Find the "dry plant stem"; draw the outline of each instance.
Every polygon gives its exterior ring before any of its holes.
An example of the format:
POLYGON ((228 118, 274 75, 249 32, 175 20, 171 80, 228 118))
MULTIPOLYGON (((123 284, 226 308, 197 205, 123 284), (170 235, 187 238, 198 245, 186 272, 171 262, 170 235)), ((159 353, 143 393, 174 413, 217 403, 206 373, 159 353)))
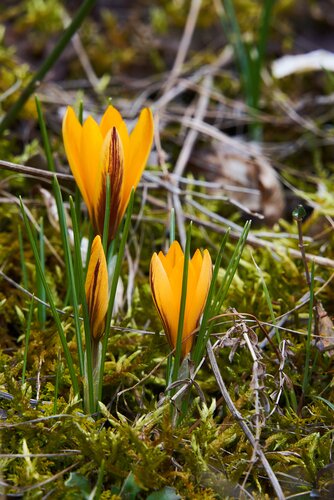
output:
MULTIPOLYGON (((174 174, 179 177, 182 176, 190 156, 198 135, 197 131, 193 129, 190 129, 187 134, 185 141, 176 163, 174 170, 174 174)), ((194 118, 201 121, 204 117, 208 106, 209 100, 210 90, 212 86, 212 75, 208 75, 204 78, 203 85, 203 90, 198 102, 194 118)), ((180 238, 183 248, 185 245, 186 237, 185 224, 185 220, 180 199, 180 198, 177 194, 173 194, 173 201, 180 238)), ((178 188, 178 181, 176 181, 176 188, 178 188)))
POLYGON ((208 341, 207 348, 208 355, 214 375, 220 390, 228 408, 233 416, 240 426, 245 435, 253 447, 261 461, 271 483, 276 495, 279 500, 284 500, 285 498, 284 494, 275 474, 274 473, 264 453, 252 433, 234 404, 228 392, 220 372, 213 350, 210 340, 208 341))
POLYGON ((42 488, 42 486, 54 481, 73 469, 75 469, 80 463, 81 462, 77 462, 60 471, 59 473, 55 474, 51 477, 43 481, 30 486, 22 487, 11 485, 10 486, 11 490, 12 489, 14 488, 17 492, 19 494, 26 492, 31 491, 38 488, 42 488))
POLYGON ((199 12, 201 5, 201 0, 192 0, 186 23, 181 42, 180 41, 179 49, 176 56, 173 67, 170 73, 165 86, 164 90, 164 94, 168 93, 168 92, 173 86, 179 74, 181 73, 183 64, 185 60, 192 38, 196 24, 199 12))
POLYGON ((58 179, 62 179, 67 180, 74 182, 74 178, 72 175, 59 173, 55 173, 48 171, 23 165, 10 162, 2 160, 0 160, 0 169, 8 170, 20 173, 31 175, 36 177, 42 180, 46 178, 52 180, 56 174, 58 179))
POLYGON ((252 380, 254 388, 255 402, 255 446, 254 446, 249 469, 245 476, 243 483, 244 488, 252 468, 257 459, 257 454, 259 446, 261 433, 261 429, 265 424, 265 420, 261 423, 261 415, 263 415, 263 410, 261 413, 261 407, 259 393, 260 393, 259 376, 258 378, 259 370, 259 362, 251 342, 248 335, 248 326, 243 321, 240 325, 242 329, 242 334, 245 341, 250 352, 253 362, 253 375, 252 380))
MULTIPOLYGON (((76 32, 73 36, 71 40, 72 44, 80 62, 82 67, 86 74, 88 80, 95 92, 98 92, 99 80, 96 75, 83 45, 80 38, 78 33, 76 32)), ((67 28, 71 21, 70 17, 65 12, 63 22, 65 30, 67 28)))
POLYGON ((286 353, 286 346, 287 344, 285 339, 281 343, 281 352, 280 363, 278 371, 279 375, 279 387, 272 411, 269 413, 268 418, 270 418, 275 412, 278 407, 281 396, 284 389, 284 386, 286 378, 284 373, 283 371, 285 363, 285 360, 287 356, 286 353))
POLYGON ((218 56, 216 61, 212 65, 203 66, 197 71, 186 79, 182 79, 179 77, 175 86, 165 93, 156 101, 152 107, 156 111, 163 112, 163 111, 167 104, 185 91, 189 89, 198 91, 198 87, 197 82, 201 80, 205 75, 209 74, 213 75, 232 60, 232 49, 230 46, 226 46, 218 56))

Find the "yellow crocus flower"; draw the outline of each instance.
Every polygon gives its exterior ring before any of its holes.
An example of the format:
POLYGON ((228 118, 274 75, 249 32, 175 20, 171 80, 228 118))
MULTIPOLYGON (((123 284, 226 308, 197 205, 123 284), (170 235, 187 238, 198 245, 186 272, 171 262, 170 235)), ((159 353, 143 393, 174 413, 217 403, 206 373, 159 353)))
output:
POLYGON ((127 207, 132 188, 136 188, 139 182, 152 146, 154 126, 152 113, 149 108, 143 109, 133 131, 129 134, 126 125, 117 109, 110 105, 105 112, 99 125, 90 115, 81 126, 75 114, 73 108, 69 106, 64 117, 62 129, 65 149, 71 170, 88 209, 91 221, 97 234, 102 236, 104 223, 107 175, 110 179, 110 207, 109 240, 113 239, 127 207))
POLYGON ((85 290, 90 322, 90 330, 91 336, 94 341, 99 341, 103 335, 105 327, 105 318, 108 307, 108 273, 106 260, 100 236, 96 236, 93 241, 91 249, 91 253, 88 268, 85 285, 85 290))
MULTIPOLYGON (((174 240, 166 256, 161 252, 153 254, 150 266, 150 282, 153 299, 162 321, 169 344, 172 349, 176 348, 182 288, 182 283, 184 260, 184 254, 178 242, 174 240)), ((212 276, 212 264, 210 255, 208 250, 204 250, 203 255, 198 249, 189 262, 186 300, 182 340, 182 359, 190 352, 194 339, 193 333, 197 326, 205 304, 212 276)))

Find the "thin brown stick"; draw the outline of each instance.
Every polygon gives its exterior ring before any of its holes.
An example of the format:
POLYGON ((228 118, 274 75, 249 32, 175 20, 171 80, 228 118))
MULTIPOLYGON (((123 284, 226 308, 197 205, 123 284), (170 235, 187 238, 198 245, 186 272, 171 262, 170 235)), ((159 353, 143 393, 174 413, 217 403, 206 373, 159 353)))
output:
POLYGON ((285 498, 282 488, 267 459, 259 444, 257 444, 256 440, 245 421, 235 406, 228 392, 220 372, 210 341, 207 342, 207 351, 213 372, 220 390, 227 406, 232 415, 239 425, 256 452, 261 461, 274 490, 276 495, 279 500, 284 500, 285 498))
POLYGON ((36 168, 10 162, 4 160, 0 160, 0 169, 11 170, 19 173, 28 174, 42 179, 44 178, 48 179, 52 179, 56 175, 58 179, 74 181, 74 177, 72 175, 60 173, 56 173, 36 168))

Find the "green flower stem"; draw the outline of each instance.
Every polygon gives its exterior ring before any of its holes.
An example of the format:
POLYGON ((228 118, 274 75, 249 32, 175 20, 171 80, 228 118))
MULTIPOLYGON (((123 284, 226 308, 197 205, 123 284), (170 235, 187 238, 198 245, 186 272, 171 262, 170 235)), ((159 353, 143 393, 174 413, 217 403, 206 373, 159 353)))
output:
MULTIPOLYGON (((76 262, 78 289, 79 301, 82 305, 82 311, 84 324, 85 346, 86 351, 85 354, 86 367, 85 374, 87 379, 85 383, 88 388, 88 406, 90 412, 94 414, 96 403, 94 396, 94 384, 93 380, 92 357, 91 346, 90 323, 87 303, 85 291, 85 286, 84 269, 82 263, 80 240, 80 236, 77 218, 76 217, 76 208, 72 197, 69 198, 74 240, 74 253, 76 262)), ((87 255, 87 261, 89 261, 89 257, 87 255)))
POLYGON ((310 362, 311 350, 312 330, 313 318, 314 296, 314 269, 315 265, 313 260, 312 264, 310 278, 310 290, 309 313, 307 335, 305 350, 306 351, 305 358, 304 373, 302 387, 302 391, 303 397, 306 393, 308 388, 310 376, 310 362))
POLYGON ((126 243, 130 226, 134 200, 134 188, 132 188, 130 198, 126 215, 124 227, 119 248, 113 277, 110 291, 109 302, 106 320, 106 330, 102 342, 102 350, 98 391, 98 400, 101 402, 103 381, 104 367, 107 350, 109 334, 110 332, 110 325, 115 299, 118 281, 119 279, 124 253, 126 243))
POLYGON ((179 317, 177 338, 174 363, 172 373, 172 382, 175 382, 177 379, 181 361, 182 341, 184 322, 187 294, 188 274, 190 254, 191 236, 192 222, 190 222, 187 232, 184 261, 182 282, 182 286, 179 317))
POLYGON ((39 69, 34 75, 17 100, 4 117, 0 124, 0 137, 4 132, 12 123, 21 109, 32 94, 36 89, 37 85, 41 81, 56 62, 70 41, 72 37, 79 28, 85 18, 96 2, 96 0, 85 0, 82 4, 77 13, 68 27, 63 33, 59 40, 50 54, 41 65, 39 69))

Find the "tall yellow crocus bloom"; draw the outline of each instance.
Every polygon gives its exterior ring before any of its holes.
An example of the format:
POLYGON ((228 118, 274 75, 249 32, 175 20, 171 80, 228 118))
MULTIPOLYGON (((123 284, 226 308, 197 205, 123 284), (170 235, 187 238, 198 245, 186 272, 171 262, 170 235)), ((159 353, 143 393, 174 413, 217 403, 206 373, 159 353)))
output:
POLYGON ((91 221, 97 234, 102 236, 104 223, 106 194, 106 178, 110 177, 110 207, 109 240, 113 239, 127 207, 132 188, 136 188, 143 172, 152 146, 154 126, 152 113, 149 108, 143 109, 133 131, 129 134, 126 125, 118 111, 111 104, 105 112, 99 125, 90 115, 81 126, 72 107, 68 107, 63 122, 63 136, 65 149, 69 164, 78 186, 88 209, 91 221))
POLYGON ((108 307, 108 274, 106 260, 102 245, 100 236, 96 236, 93 241, 91 249, 91 253, 88 268, 85 285, 85 290, 90 322, 90 333, 93 340, 98 342, 103 335, 105 327, 105 318, 108 307))
MULTIPOLYGON (((153 299, 162 321, 169 344, 172 349, 176 348, 182 288, 182 283, 184 260, 184 254, 178 242, 174 241, 166 255, 161 252, 153 254, 150 266, 150 281, 153 299)), ((187 291, 182 338, 182 357, 184 358, 190 351, 192 347, 194 339, 193 333, 197 326, 205 304, 212 276, 212 264, 210 255, 208 250, 204 250, 203 254, 197 249, 189 263, 188 272, 187 291)))

